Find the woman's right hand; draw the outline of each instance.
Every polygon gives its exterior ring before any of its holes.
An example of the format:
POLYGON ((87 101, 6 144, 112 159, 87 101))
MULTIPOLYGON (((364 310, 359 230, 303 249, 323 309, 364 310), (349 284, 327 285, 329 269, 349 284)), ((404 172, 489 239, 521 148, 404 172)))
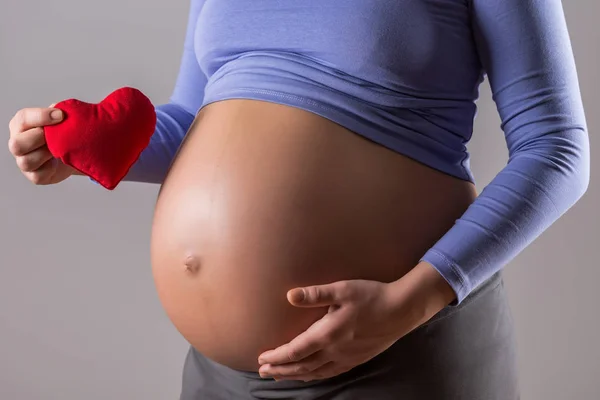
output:
POLYGON ((61 110, 50 107, 48 108, 26 108, 19 110, 11 120, 9 124, 10 136, 8 144, 9 150, 15 158, 17 165, 28 180, 37 185, 48 185, 58 183, 77 173, 75 169, 63 163, 58 159, 53 157, 48 148, 45 139, 44 126, 51 125, 61 122, 63 118, 63 114, 61 110))

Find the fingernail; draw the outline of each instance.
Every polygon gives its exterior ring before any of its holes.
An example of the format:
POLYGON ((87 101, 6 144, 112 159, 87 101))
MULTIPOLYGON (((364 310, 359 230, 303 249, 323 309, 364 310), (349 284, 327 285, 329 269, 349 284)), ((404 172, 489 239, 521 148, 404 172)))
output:
POLYGON ((56 110, 51 111, 50 115, 51 119, 56 121, 61 119, 62 117, 62 111, 58 109, 54 109, 56 110))
POLYGON ((305 297, 305 294, 304 289, 297 289, 292 292, 290 296, 293 302, 298 303, 304 301, 305 297))

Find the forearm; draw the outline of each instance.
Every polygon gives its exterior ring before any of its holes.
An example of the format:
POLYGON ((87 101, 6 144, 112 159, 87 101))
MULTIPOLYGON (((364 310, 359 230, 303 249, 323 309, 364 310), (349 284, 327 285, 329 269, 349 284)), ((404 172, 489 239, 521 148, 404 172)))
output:
POLYGON ((560 0, 469 0, 474 22, 474 37, 482 65, 487 74, 502 123, 510 158, 506 165, 455 224, 422 258, 439 272, 454 290, 457 298, 454 304, 458 304, 475 288, 501 269, 575 204, 587 189, 589 181, 589 139, 574 59, 560 0))
POLYGON ((169 167, 178 150, 195 116, 176 104, 171 103, 162 105, 156 107, 157 122, 155 131, 148 146, 146 147, 123 180, 133 182, 141 182, 158 184, 163 182, 169 167))
POLYGON ((181 63, 174 90, 169 103, 160 105, 155 107, 157 118, 156 130, 148 146, 143 152, 125 177, 124 181, 155 183, 162 183, 167 173, 169 167, 198 110, 202 106, 207 79, 197 62, 194 49, 194 36, 198 17, 205 1, 201 0, 190 0, 190 7, 181 63))
POLYGON ((586 190, 589 182, 589 152, 586 133, 582 130, 573 130, 546 137, 545 142, 555 142, 551 150, 544 151, 542 145, 538 145, 538 151, 531 151, 515 157, 484 190, 463 216, 459 219, 451 230, 423 256, 422 261, 432 264, 456 291, 459 302, 476 287, 504 266, 556 221, 562 215, 579 200, 586 190), (557 145, 563 143, 562 149, 557 145))

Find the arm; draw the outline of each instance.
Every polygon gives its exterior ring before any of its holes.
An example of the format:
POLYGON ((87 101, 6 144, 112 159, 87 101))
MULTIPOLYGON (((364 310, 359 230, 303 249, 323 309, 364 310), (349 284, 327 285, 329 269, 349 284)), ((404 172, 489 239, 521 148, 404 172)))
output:
POLYGON ((196 22, 205 0, 191 0, 183 53, 179 72, 174 90, 169 103, 156 106, 157 123, 155 132, 152 137, 149 145, 142 153, 123 180, 128 181, 155 183, 161 183, 164 179, 168 169, 203 100, 203 94, 206 83, 206 77, 201 70, 196 59, 194 49, 194 37, 196 22))
POLYGON ((455 298, 453 305, 460 303, 474 288, 498 271, 579 200, 587 189, 589 180, 589 139, 570 40, 560 0, 469 0, 472 14, 474 35, 483 67, 487 73, 501 120, 509 152, 509 160, 506 166, 492 181, 451 229, 423 256, 422 261, 434 267, 451 287, 455 298))

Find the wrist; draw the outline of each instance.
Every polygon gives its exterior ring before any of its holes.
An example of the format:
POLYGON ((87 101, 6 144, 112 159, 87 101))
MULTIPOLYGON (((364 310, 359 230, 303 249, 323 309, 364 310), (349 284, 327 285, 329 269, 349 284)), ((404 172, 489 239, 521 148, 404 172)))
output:
POLYGON ((456 299, 456 294, 449 284, 433 266, 425 262, 421 262, 401 278, 389 284, 391 302, 399 313, 404 315, 411 314, 418 324, 424 323, 456 299))
POLYGON ((456 300, 456 294, 454 290, 442 275, 430 264, 422 260, 411 272, 414 272, 417 277, 421 282, 421 286, 431 300, 442 305, 441 308, 445 307, 456 300))

